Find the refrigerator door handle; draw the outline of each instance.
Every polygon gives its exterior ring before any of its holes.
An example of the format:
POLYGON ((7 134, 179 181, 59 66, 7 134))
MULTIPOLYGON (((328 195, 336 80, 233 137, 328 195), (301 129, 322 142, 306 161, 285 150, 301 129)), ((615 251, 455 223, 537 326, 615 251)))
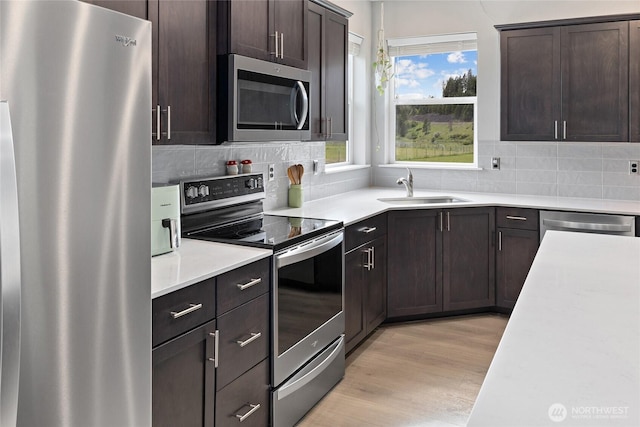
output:
POLYGON ((16 426, 17 420, 19 371, 20 365, 20 327, 21 283, 20 260, 20 242, 18 208, 17 180, 14 148, 8 103, 0 100, 0 426, 16 426))

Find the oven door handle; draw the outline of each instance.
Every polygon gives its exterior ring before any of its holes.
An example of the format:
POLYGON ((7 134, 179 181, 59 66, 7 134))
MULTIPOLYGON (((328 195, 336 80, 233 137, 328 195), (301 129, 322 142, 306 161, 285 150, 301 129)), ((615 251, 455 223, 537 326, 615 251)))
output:
POLYGON ((276 255, 276 267, 279 268, 309 259, 332 249, 342 243, 343 239, 343 233, 339 232, 313 241, 280 255, 276 255))

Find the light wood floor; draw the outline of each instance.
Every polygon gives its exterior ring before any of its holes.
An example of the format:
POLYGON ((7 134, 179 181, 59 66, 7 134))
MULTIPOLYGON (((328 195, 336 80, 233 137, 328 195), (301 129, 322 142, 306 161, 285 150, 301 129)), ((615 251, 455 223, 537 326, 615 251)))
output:
POLYGON ((299 427, 378 426, 384 427, 451 426, 464 426, 508 320, 506 316, 491 314, 481 314, 381 326, 358 348, 347 357, 345 378, 298 424, 299 427))

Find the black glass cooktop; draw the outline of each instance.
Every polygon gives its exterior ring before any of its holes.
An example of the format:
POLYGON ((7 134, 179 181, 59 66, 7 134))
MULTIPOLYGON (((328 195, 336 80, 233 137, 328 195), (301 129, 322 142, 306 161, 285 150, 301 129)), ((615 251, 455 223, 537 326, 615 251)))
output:
POLYGON ((300 243, 331 231, 341 229, 344 224, 340 221, 310 218, 292 217, 269 215, 262 215, 255 218, 250 218, 230 224, 211 228, 205 228, 185 233, 185 237, 204 240, 245 245, 257 247, 269 248, 275 251, 300 243))

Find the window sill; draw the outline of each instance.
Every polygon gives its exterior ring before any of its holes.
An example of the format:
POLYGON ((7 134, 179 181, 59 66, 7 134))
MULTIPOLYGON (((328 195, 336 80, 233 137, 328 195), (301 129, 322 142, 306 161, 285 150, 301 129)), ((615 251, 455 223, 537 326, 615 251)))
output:
POLYGON ((415 169, 424 169, 439 170, 472 171, 476 171, 483 170, 483 168, 475 166, 465 166, 453 165, 449 166, 445 165, 424 165, 413 163, 407 163, 403 164, 399 163, 392 164, 382 164, 377 166, 381 168, 404 169, 408 168, 415 169))
POLYGON ((370 165, 362 165, 348 164, 350 165, 346 165, 334 166, 327 165, 326 164, 324 173, 327 174, 331 174, 351 171, 363 169, 367 169, 371 167, 370 165))

